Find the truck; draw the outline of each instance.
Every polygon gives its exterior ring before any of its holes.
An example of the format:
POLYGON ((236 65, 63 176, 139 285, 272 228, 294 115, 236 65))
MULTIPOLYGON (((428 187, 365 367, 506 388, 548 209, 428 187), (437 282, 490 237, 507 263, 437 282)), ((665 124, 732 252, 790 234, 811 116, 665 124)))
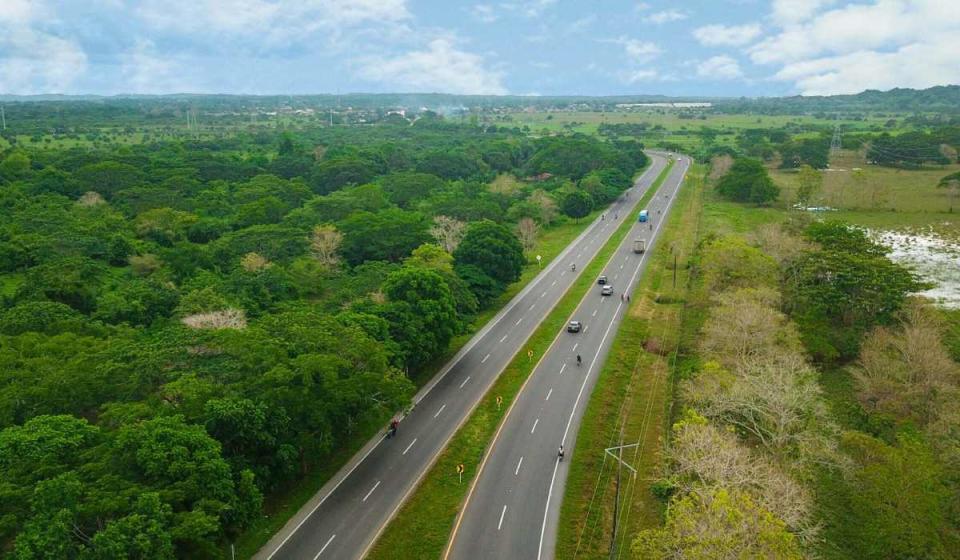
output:
POLYGON ((640 211, 639 217, 638 221, 642 223, 648 221, 648 210, 645 209, 640 211))
POLYGON ((646 242, 644 238, 638 237, 633 242, 633 252, 639 254, 644 253, 646 248, 646 242))

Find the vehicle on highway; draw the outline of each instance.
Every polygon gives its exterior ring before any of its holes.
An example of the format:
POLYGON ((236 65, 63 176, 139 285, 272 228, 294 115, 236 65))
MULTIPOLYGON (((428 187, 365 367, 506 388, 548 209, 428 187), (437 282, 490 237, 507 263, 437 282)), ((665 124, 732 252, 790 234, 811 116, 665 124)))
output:
POLYGON ((604 285, 607 283, 608 279, 606 275, 602 275, 598 277, 597 283, 600 285, 604 285))
POLYGON ((601 295, 604 296, 609 296, 613 294, 613 287, 609 284, 602 287, 601 291, 601 295))
POLYGON ((633 252, 637 254, 641 254, 645 252, 646 246, 646 241, 643 237, 639 237, 634 240, 633 245, 633 252))
POLYGON ((582 326, 582 322, 575 320, 573 320, 568 323, 567 328, 567 332, 572 333, 580 333, 582 326))
POLYGON ((638 221, 642 223, 648 221, 648 209, 643 209, 645 210, 641 210, 639 216, 638 221))

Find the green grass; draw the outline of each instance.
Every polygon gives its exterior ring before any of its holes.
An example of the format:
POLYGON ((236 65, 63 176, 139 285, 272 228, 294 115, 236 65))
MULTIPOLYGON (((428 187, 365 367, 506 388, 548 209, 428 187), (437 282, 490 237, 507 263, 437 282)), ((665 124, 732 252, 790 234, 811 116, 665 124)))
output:
MULTIPOLYGON (((264 515, 240 535, 235 542, 237 557, 249 558, 264 546, 286 523, 358 451, 386 424, 391 415, 385 415, 382 419, 357 429, 357 436, 349 446, 337 452, 319 468, 313 470, 304 478, 287 488, 269 496, 264 505, 264 515)), ((468 330, 453 339, 447 352, 432 363, 412 379, 419 388, 428 382, 496 313, 531 281, 541 270, 532 258, 524 267, 520 279, 509 286, 493 304, 477 315, 468 330)), ((539 254, 543 257, 542 266, 546 266, 574 239, 588 227, 604 209, 596 211, 578 222, 562 222, 543 231, 537 242, 536 248, 530 251, 531 255, 539 254)), ((0 294, 5 286, 0 285, 0 294)))
POLYGON ((667 378, 675 363, 670 357, 679 344, 680 327, 687 290, 690 257, 695 249, 703 194, 702 169, 699 165, 687 175, 687 185, 680 193, 647 269, 634 293, 634 300, 617 334, 588 405, 579 431, 561 508, 556 554, 557 558, 607 558, 609 554, 615 486, 615 462, 603 450, 618 444, 622 428, 623 444, 639 443, 640 447, 626 451, 623 457, 639 471, 636 479, 631 480, 624 469, 622 510, 631 512, 623 520, 618 546, 626 548, 638 529, 659 525, 662 506, 650 491, 650 483, 658 474, 662 438, 669 423, 670 392, 667 378), (674 288, 674 251, 677 256, 677 282, 674 288))
POLYGON ((945 321, 945 331, 944 342, 955 360, 960 362, 960 309, 953 309, 949 310, 941 310, 945 321))
MULTIPOLYGON (((522 352, 518 352, 497 379, 489 392, 482 399, 439 456, 420 484, 375 544, 367 558, 371 560, 439 558, 442 554, 460 506, 474 478, 488 445, 514 399, 535 366, 522 352), (455 469, 460 462, 467 466, 463 482, 459 484, 455 469), (503 408, 497 408, 495 396, 503 396, 503 408)), ((539 358, 546 352, 595 279, 633 225, 632 220, 625 220, 529 338, 525 346, 539 358)), ((635 208, 643 207, 655 193, 672 167, 672 162, 661 173, 635 208)))

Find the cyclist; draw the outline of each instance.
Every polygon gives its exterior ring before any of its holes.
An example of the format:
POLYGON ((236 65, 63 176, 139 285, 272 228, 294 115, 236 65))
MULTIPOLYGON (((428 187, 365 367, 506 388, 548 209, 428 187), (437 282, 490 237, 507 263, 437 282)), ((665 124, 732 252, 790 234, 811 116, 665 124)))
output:
POLYGON ((577 354, 576 359, 578 367, 581 366, 582 360, 581 355, 577 354))

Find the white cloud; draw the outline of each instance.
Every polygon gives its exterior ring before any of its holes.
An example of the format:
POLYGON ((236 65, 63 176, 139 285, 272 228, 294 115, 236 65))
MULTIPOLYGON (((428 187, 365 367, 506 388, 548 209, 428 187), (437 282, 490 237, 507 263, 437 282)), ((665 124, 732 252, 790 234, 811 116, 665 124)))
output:
POLYGON ((693 32, 694 37, 702 44, 708 46, 741 46, 750 42, 759 36, 762 31, 758 23, 735 26, 715 25, 709 25, 697 28, 693 32))
POLYGON ((431 41, 425 50, 412 51, 395 57, 369 57, 361 61, 358 73, 363 79, 381 83, 384 87, 419 92, 438 92, 464 94, 507 94, 507 89, 502 83, 502 73, 487 69, 482 58, 477 55, 457 49, 451 40, 446 38, 439 38, 431 41))
POLYGON ((505 2, 500 4, 501 7, 509 11, 516 12, 530 18, 538 17, 548 8, 557 2, 557 0, 522 0, 513 2, 505 2))
POLYGON ((628 84, 632 84, 640 82, 651 81, 655 80, 658 76, 657 71, 650 69, 640 69, 638 70, 623 72, 619 74, 621 80, 628 84))
POLYGON ((656 43, 624 37, 617 38, 619 39, 609 41, 622 45, 626 53, 633 61, 640 62, 645 62, 651 60, 661 54, 662 50, 656 43))
POLYGON ((83 49, 73 40, 57 36, 45 30, 42 25, 53 22, 52 12, 44 1, 37 0, 6 0, 0 12, 0 93, 25 94, 70 91, 72 84, 85 73, 87 66, 87 56, 83 49))
POLYGON ((648 9, 652 7, 649 3, 641 1, 642 2, 637 2, 635 6, 635 10, 639 11, 643 11, 648 9))
POLYGON ((744 76, 737 61, 729 56, 723 55, 712 57, 698 64, 697 69, 697 75, 704 78, 711 79, 734 79, 744 76))
POLYGON ((781 24, 789 24, 798 23, 810 18, 815 14, 823 7, 833 4, 834 0, 774 0, 772 4, 772 18, 777 22, 781 24))
POLYGON ((226 38, 254 38, 263 45, 288 45, 316 31, 339 32, 340 28, 366 24, 385 24, 396 23, 411 18, 405 0, 145 0, 137 9, 137 14, 152 27, 189 35, 210 37, 215 40, 226 38))
POLYGON ((187 65, 176 58, 169 55, 161 55, 157 53, 153 42, 145 39, 136 40, 135 45, 121 56, 122 67, 121 72, 124 79, 123 85, 118 88, 118 92, 127 93, 145 93, 157 94, 190 92, 198 90, 197 84, 192 83, 184 70, 187 65))
POLYGON ((869 88, 913 87, 918 88, 960 81, 960 66, 955 57, 957 38, 960 34, 960 9, 952 2, 941 0, 875 0, 869 4, 851 4, 811 16, 802 22, 793 21, 749 49, 751 59, 757 64, 779 64, 780 68, 775 75, 777 79, 794 82, 800 92, 806 94, 852 93, 869 88))
POLYGON ((674 9, 660 11, 650 15, 645 18, 646 21, 656 24, 661 24, 676 21, 687 19, 690 16, 685 12, 674 9))
POLYGON ((470 8, 471 15, 478 20, 485 23, 491 23, 497 20, 498 16, 495 12, 493 6, 486 4, 476 4, 470 8))

